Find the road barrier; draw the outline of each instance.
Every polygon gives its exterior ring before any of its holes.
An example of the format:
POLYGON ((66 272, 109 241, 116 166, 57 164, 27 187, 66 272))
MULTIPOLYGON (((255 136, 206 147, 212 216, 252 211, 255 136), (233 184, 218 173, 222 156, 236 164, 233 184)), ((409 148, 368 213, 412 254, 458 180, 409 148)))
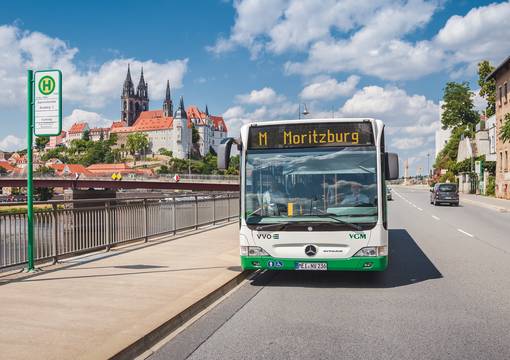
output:
MULTIPOLYGON (((34 244, 35 260, 42 263, 51 260, 56 262, 61 258, 104 249, 108 250, 115 245, 137 240, 148 241, 150 237, 168 234, 174 234, 180 231, 199 228, 204 226, 237 219, 239 215, 239 196, 236 192, 224 194, 190 195, 145 199, 134 198, 128 199, 95 199, 64 201, 51 201, 43 204, 49 204, 46 208, 36 209, 34 216, 34 244)), ((0 270, 23 265, 27 262, 27 214, 25 209, 18 213, 0 213, 0 270)), ((0 210, 7 205, 0 203, 0 210)))

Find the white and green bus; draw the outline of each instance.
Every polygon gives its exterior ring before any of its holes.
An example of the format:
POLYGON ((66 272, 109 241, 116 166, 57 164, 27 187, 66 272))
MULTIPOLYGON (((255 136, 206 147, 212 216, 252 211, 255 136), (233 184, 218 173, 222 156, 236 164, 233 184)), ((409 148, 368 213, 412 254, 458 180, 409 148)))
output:
POLYGON ((260 122, 242 126, 239 139, 227 138, 218 150, 218 168, 228 168, 232 143, 236 143, 240 152, 241 190, 240 240, 241 262, 243 269, 384 271, 388 265, 388 240, 386 190, 385 181, 398 178, 398 158, 396 154, 385 152, 384 135, 384 124, 378 119, 324 119, 260 122))

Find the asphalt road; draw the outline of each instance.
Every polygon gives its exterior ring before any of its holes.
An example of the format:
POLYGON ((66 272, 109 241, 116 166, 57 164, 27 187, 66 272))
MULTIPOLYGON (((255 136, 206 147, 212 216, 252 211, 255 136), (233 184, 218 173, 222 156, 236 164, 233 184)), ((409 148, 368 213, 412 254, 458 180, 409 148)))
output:
POLYGON ((321 359, 510 359, 510 213, 503 213, 467 204, 457 207, 429 205, 428 191, 405 188, 394 188, 394 201, 390 202, 390 265, 385 273, 293 272, 266 272, 247 283, 151 356, 150 360, 167 359, 288 359, 292 358, 321 359))

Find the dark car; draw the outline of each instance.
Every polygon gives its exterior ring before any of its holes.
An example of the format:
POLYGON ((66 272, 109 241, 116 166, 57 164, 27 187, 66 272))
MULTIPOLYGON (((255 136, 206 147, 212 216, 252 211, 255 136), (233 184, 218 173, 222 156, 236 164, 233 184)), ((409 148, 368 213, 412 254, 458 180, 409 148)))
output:
POLYGON ((450 205, 459 206, 459 198, 458 189, 456 184, 448 183, 437 183, 431 190, 430 199, 430 203, 436 205, 443 203, 452 204, 450 205))

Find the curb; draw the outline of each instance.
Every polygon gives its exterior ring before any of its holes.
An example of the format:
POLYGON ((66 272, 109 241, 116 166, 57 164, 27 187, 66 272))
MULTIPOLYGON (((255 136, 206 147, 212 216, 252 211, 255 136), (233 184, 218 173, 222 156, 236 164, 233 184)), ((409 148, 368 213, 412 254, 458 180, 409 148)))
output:
POLYGON ((462 198, 461 196, 461 201, 465 202, 478 206, 497 211, 503 213, 510 212, 510 209, 505 207, 489 204, 488 204, 470 199, 462 198))
POLYGON ((243 271, 230 280, 185 309, 150 332, 126 347, 111 357, 110 360, 117 360, 132 359, 144 353, 171 333, 229 292, 252 274, 252 271, 243 271))

